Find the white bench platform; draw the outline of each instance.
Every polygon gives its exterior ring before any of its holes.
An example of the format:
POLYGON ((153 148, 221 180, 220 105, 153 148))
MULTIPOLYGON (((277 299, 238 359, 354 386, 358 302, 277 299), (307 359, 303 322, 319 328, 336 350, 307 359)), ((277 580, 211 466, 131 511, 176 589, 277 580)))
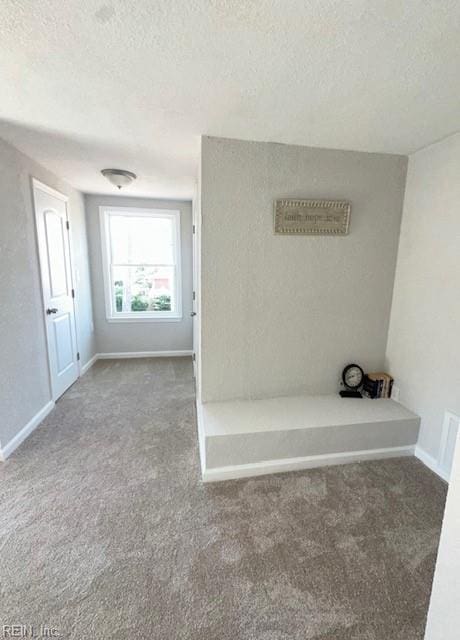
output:
POLYGON ((388 399, 371 400, 343 398, 332 396, 306 396, 284 397, 250 401, 235 401, 199 404, 197 408, 203 481, 213 481, 301 469, 373 459, 413 455, 418 436, 420 418, 400 404, 388 399))

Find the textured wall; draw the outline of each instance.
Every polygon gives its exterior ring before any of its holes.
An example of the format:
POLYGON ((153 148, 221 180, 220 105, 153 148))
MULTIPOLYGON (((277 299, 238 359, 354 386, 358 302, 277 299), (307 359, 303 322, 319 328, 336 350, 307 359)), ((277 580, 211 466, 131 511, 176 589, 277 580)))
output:
POLYGON ((299 393, 319 394, 336 392, 338 376, 344 364, 355 360, 368 370, 383 367, 392 292, 407 162, 404 156, 361 153, 204 137, 202 141, 201 212, 202 216, 201 281, 202 401, 299 393), (349 199, 352 204, 351 231, 347 237, 282 237, 273 235, 273 200, 282 197, 349 199))
POLYGON ((185 201, 158 200, 98 195, 86 195, 85 199, 88 231, 89 235, 95 326, 98 353, 150 351, 192 350, 192 321, 190 314, 192 307, 192 209, 191 202, 185 201), (182 294, 182 303, 183 319, 178 322, 108 322, 106 318, 99 216, 99 207, 104 205, 172 209, 181 211, 182 294))
POLYGON ((401 402, 419 414, 422 418, 419 444, 425 451, 436 458, 438 454, 444 411, 449 410, 460 415, 460 343, 459 339, 460 301, 460 133, 410 156, 392 309, 387 352, 387 365, 398 381, 401 402))
POLYGON ((4 447, 51 398, 43 309, 35 231, 35 220, 31 184, 31 175, 69 196, 68 212, 72 227, 72 247, 74 267, 77 273, 76 291, 78 339, 82 362, 89 360, 95 352, 94 337, 92 330, 92 311, 83 198, 79 193, 9 145, 0 140, 0 270, 2 286, 0 314, 0 443, 4 447))

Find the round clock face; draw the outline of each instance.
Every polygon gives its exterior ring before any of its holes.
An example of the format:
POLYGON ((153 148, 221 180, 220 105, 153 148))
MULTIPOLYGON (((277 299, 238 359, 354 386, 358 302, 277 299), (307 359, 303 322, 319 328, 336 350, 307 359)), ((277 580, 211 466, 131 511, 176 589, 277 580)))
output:
POLYGON ((364 373, 360 366, 356 364, 350 364, 345 367, 342 374, 342 379, 345 385, 346 386, 351 389, 355 389, 359 387, 363 383, 364 373))

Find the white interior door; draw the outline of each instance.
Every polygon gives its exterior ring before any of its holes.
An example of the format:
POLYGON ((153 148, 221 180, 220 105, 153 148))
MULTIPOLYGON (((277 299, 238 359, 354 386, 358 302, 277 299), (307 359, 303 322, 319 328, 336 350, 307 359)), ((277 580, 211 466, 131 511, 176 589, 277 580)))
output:
POLYGON ((68 387, 78 378, 79 372, 77 351, 74 304, 72 280, 67 211, 67 198, 43 184, 33 180, 33 187, 42 284, 52 392, 54 401, 61 396, 68 387))

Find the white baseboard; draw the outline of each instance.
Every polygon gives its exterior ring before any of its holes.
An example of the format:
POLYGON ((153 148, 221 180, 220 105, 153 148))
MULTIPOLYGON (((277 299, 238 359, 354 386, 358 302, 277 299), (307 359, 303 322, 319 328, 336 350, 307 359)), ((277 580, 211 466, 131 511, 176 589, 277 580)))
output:
POLYGON ((202 412, 202 408, 201 401, 200 403, 197 398, 195 403, 196 411, 197 426, 198 436, 199 452, 201 471, 203 479, 205 478, 206 470, 205 436, 204 429, 202 412))
POLYGON ((33 417, 6 445, 0 448, 0 460, 5 461, 8 457, 32 432, 45 418, 51 411, 55 405, 54 401, 50 401, 36 414, 33 417))
POLYGON ((168 357, 176 357, 193 356, 193 351, 185 350, 183 351, 159 351, 137 352, 125 352, 99 353, 95 354, 88 362, 81 366, 80 375, 84 375, 95 363, 97 360, 104 359, 116 359, 139 358, 168 357))
POLYGON ((193 352, 192 350, 184 350, 180 351, 153 351, 131 352, 124 352, 102 353, 97 354, 97 359, 114 359, 137 358, 171 357, 177 357, 192 356, 193 352))
POLYGON ((80 375, 84 375, 95 363, 98 359, 98 354, 95 354, 88 362, 81 366, 80 373, 80 375))
POLYGON ((242 478, 291 471, 315 468, 325 466, 339 465, 363 461, 397 457, 414 456, 414 446, 397 447, 347 452, 273 460, 208 469, 204 469, 202 476, 203 482, 210 482, 242 478))
POLYGON ((437 460, 432 456, 426 452, 423 448, 416 444, 415 451, 415 456, 432 471, 440 477, 445 481, 448 482, 449 480, 447 473, 440 467, 437 460))

